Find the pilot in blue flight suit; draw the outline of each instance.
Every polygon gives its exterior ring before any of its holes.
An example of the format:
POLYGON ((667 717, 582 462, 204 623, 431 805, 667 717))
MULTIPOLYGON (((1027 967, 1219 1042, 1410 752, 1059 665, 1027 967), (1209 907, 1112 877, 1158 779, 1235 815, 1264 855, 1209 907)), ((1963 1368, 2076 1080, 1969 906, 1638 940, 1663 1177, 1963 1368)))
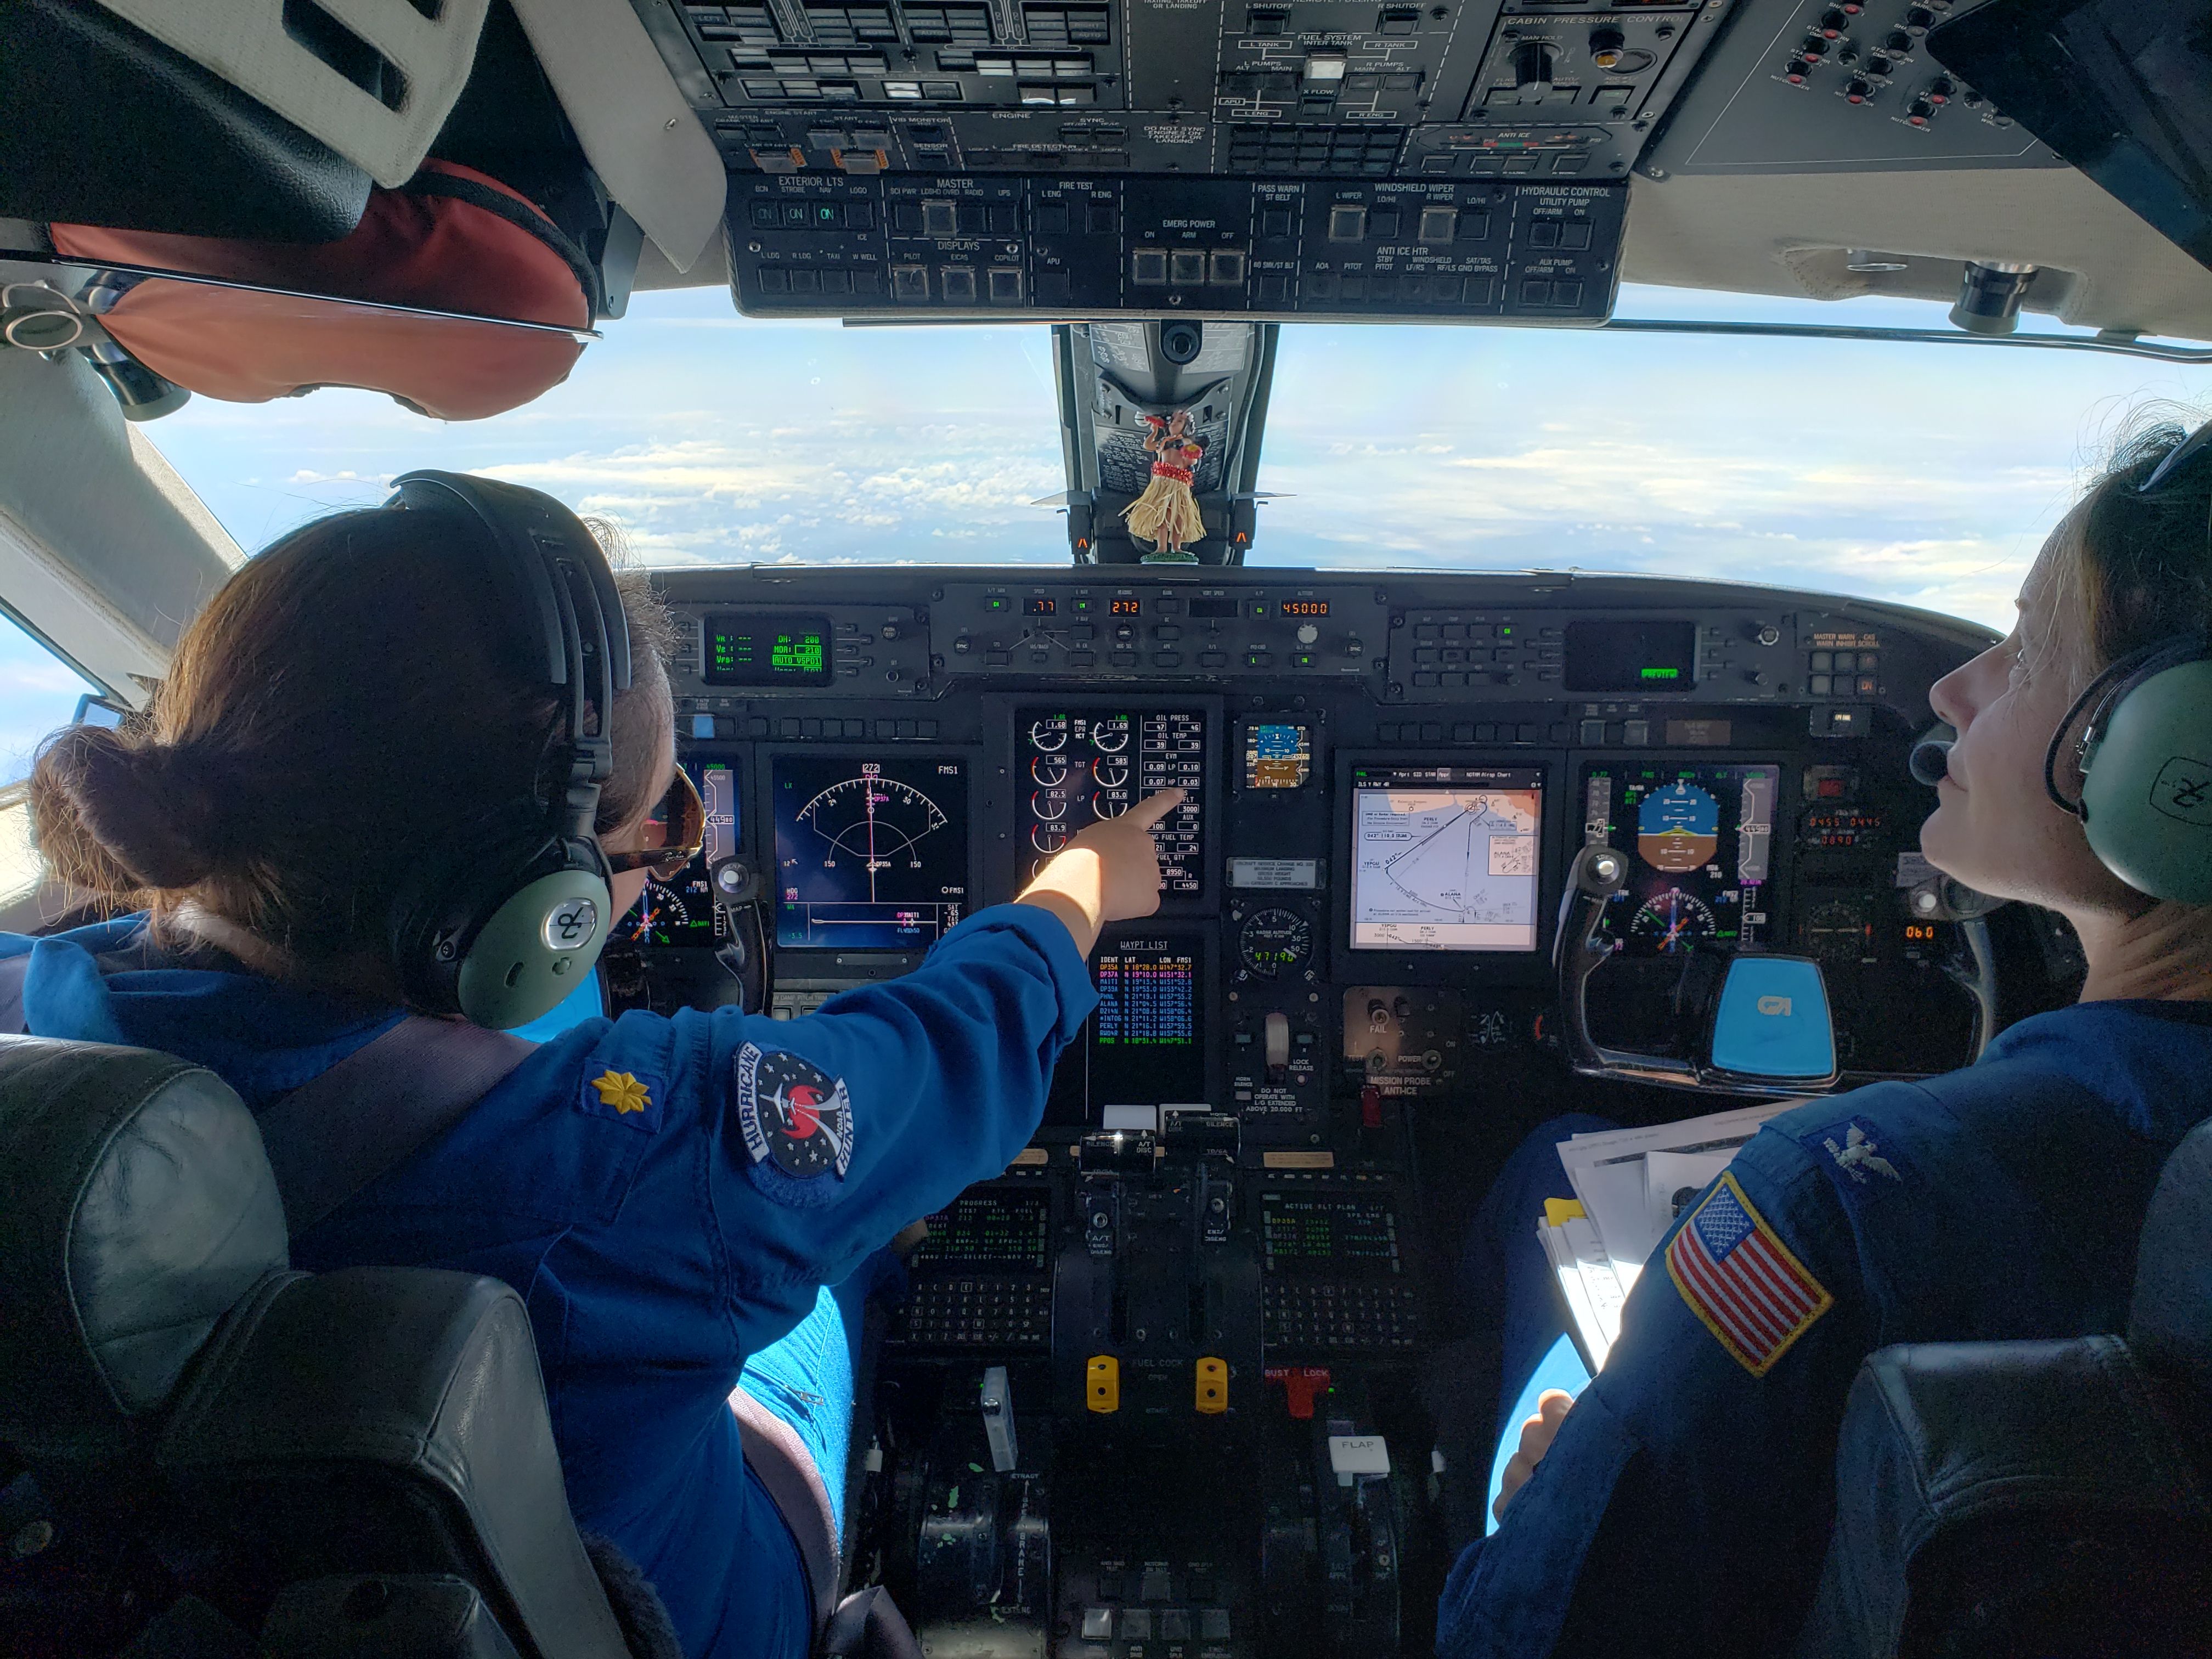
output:
MULTIPOLYGON (((847 1315, 830 1294, 907 1224, 1008 1166, 1039 1121, 1055 1060, 1095 1003, 1085 959, 1103 921, 1152 913, 1160 882, 1148 826, 1180 797, 1171 790, 1079 836, 1016 902, 981 910, 949 930, 906 977, 846 993, 811 1016, 783 1023, 731 1010, 586 1018, 533 1051, 444 1132, 293 1240, 295 1266, 428 1265, 498 1275, 529 1305, 573 1511, 643 1567, 694 1659, 800 1659, 828 1609, 813 1607, 796 1536, 743 1457, 730 1397, 739 1381, 805 1445, 834 1519, 841 1505, 853 1387, 847 1315)), ((424 866, 496 853, 490 824, 511 798, 542 793, 544 757, 565 743, 563 706, 523 672, 477 526, 463 513, 386 510, 343 514, 293 532, 242 568, 185 633, 149 724, 118 732, 72 727, 41 754, 32 785, 42 848, 62 878, 143 913, 40 939, 0 935, 0 958, 21 957, 21 1026, 34 1035, 150 1046, 208 1065, 258 1112, 396 1026, 410 998, 386 915, 424 866)), ((611 761, 577 857, 617 871, 604 893, 618 915, 643 889, 655 801, 678 785, 657 603, 635 584, 608 622, 631 641, 631 687, 613 696, 611 761)), ((507 487, 585 541, 590 538, 556 502, 507 487)))
MULTIPOLYGON (((1934 711, 1958 732, 1922 842, 1929 861, 1975 889, 2061 910, 2079 933, 2089 968, 2078 1005, 2014 1024, 1966 1069, 1917 1083, 1883 1083, 1795 1109, 1771 1121, 1675 1224, 1628 1297, 1618 1342, 1595 1382, 1577 1366, 1500 1447, 1499 1525, 1459 1558, 1439 1608, 1443 1656, 1788 1653, 1808 1611, 1826 1549, 1838 1428, 1848 1384, 1869 1352, 1893 1342, 2064 1337, 2124 1329, 2142 1219, 2165 1157, 2212 1106, 2212 778, 2175 774, 2175 755, 2203 756, 2212 702, 2212 434, 2160 427, 2124 443, 2111 471, 2054 532, 2026 580, 2014 632, 1933 688, 1934 711)), ((1554 1356, 1534 1308, 1552 1297, 1532 1230, 1546 1191, 1565 1192, 1552 1145, 1592 1121, 1541 1129, 1501 1176, 1468 1258, 1506 1308, 1509 1401, 1554 1356)))

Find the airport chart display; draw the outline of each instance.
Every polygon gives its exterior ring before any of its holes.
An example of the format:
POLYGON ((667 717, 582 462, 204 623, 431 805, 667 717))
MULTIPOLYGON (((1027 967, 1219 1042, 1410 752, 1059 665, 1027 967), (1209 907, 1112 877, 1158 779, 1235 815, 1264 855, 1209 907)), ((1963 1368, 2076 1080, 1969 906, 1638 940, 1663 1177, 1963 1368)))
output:
POLYGON ((1354 950, 1521 951, 1535 950, 1543 775, 1535 769, 1437 768, 1356 768, 1353 775, 1352 945, 1354 950))
POLYGON ((964 916, 967 908, 968 787, 965 762, 958 757, 903 756, 879 760, 849 756, 783 753, 769 763, 777 874, 776 936, 779 947, 906 951, 925 947, 964 916))

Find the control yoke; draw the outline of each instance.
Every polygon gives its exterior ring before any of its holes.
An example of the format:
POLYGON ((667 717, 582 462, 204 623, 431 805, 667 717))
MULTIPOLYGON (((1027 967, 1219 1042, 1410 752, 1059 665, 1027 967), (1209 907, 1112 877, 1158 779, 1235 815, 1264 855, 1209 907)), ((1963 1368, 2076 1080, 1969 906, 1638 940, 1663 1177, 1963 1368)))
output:
POLYGON ((1627 855, 1606 844, 1582 848, 1569 872, 1553 949, 1562 1038, 1572 1068, 1582 1074, 1721 1093, 1764 1096, 1820 1094, 1832 1087, 1838 1075, 1833 1031, 1820 964, 1807 957, 1749 952, 1706 959, 1726 966, 1715 973, 1686 975, 1686 985, 1698 988, 1685 998, 1684 1015, 1697 1023, 1697 1058, 1686 1060, 1618 1050, 1599 1044, 1590 1030, 1587 996, 1589 980, 1613 951, 1601 928, 1607 904, 1625 887, 1630 870, 1627 855))

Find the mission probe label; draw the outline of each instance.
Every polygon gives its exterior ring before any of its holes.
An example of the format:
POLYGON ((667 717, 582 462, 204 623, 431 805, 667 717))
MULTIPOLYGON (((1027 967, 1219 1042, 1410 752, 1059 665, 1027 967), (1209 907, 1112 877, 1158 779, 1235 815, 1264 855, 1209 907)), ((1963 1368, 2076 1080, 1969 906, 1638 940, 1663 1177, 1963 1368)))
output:
POLYGON ((831 1173, 842 1180, 847 1173, 852 1152, 853 1114, 846 1085, 798 1055, 746 1043, 734 1061, 738 1120, 757 1183, 778 1200, 801 1206, 830 1201, 820 1177, 831 1173))

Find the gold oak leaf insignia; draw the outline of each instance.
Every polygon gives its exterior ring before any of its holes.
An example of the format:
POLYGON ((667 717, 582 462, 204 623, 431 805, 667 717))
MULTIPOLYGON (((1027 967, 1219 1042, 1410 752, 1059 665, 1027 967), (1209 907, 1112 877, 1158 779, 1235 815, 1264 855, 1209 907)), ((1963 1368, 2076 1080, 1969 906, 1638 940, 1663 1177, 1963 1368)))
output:
POLYGON ((611 1106, 619 1115, 644 1111, 651 1103, 646 1085, 632 1073, 611 1071, 592 1080, 591 1085, 598 1091, 603 1104, 611 1106))

